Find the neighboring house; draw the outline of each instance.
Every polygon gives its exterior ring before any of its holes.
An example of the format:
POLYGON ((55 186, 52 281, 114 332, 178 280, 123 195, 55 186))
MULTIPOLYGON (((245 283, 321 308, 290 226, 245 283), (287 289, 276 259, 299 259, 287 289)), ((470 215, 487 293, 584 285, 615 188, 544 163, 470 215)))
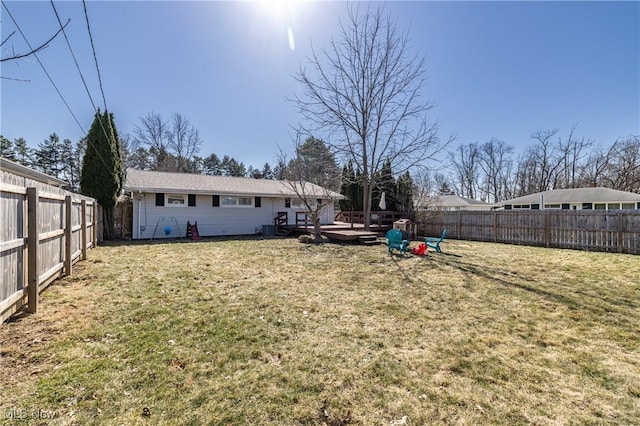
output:
POLYGON ((469 211, 490 210, 491 205, 487 203, 478 200, 466 198, 453 194, 446 194, 437 196, 427 197, 424 204, 418 208, 424 210, 451 211, 458 211, 462 210, 469 211))
POLYGON ((508 210, 528 210, 551 209, 576 210, 588 209, 601 210, 622 210, 640 209, 640 194, 622 191, 601 187, 591 187, 587 188, 580 188, 562 189, 546 191, 503 201, 495 204, 494 208, 508 210))
MULTIPOLYGON (((200 236, 242 235, 255 234, 263 230, 264 225, 273 225, 275 217, 281 212, 288 212, 288 224, 292 225, 296 223, 296 212, 305 212, 306 208, 288 183, 276 180, 174 173, 128 169, 124 191, 130 196, 133 203, 133 222, 132 239, 139 239, 173 237, 182 237, 186 235, 187 222, 193 224, 197 221, 200 236)), ((313 184, 307 184, 305 192, 316 198, 328 201, 321 213, 321 224, 333 224, 334 210, 334 201, 344 196, 313 184)))

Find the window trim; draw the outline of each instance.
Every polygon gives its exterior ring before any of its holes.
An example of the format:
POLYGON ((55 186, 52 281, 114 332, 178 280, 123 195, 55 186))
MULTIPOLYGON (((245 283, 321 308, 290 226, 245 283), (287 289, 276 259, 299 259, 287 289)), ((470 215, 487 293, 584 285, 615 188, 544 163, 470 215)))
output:
POLYGON ((226 195, 221 195, 220 198, 220 207, 225 208, 254 208, 255 197, 244 196, 226 195), (241 199, 250 200, 250 204, 241 204, 240 201, 241 199), (230 199, 234 199, 235 203, 233 204, 229 203, 225 203, 225 201, 230 199))
POLYGON ((165 196, 165 206, 168 207, 174 208, 183 207, 187 207, 188 205, 188 196, 187 194, 175 193, 166 193, 165 196), (170 198, 172 198, 176 200, 181 197, 183 203, 169 202, 170 198))

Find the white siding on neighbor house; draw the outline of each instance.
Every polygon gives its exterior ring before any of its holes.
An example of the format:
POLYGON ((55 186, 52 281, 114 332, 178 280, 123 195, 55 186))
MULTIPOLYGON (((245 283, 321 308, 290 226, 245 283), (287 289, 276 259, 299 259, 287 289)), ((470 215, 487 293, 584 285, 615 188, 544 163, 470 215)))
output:
MULTIPOLYGON (((250 206, 234 207, 212 207, 212 194, 196 194, 196 207, 186 205, 177 207, 171 206, 156 206, 156 193, 144 193, 142 194, 133 194, 133 239, 168 238, 185 237, 187 222, 193 224, 197 221, 199 236, 252 235, 261 232, 263 225, 273 225, 277 213, 281 211, 288 211, 289 224, 295 224, 295 210, 303 211, 295 206, 285 209, 285 198, 273 198, 261 197, 261 207, 250 206), (170 235, 165 235, 165 230, 166 226, 171 227, 170 235)), ((333 203, 323 210, 322 223, 333 223, 333 203)))

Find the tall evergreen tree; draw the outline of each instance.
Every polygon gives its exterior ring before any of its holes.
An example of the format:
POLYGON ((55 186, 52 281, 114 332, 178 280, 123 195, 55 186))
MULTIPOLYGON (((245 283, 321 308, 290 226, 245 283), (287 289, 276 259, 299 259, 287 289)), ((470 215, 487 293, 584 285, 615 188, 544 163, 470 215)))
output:
POLYGON ((0 156, 1 156, 10 160, 15 161, 15 158, 14 147, 11 141, 3 136, 1 134, 0 136, 0 156))
POLYGON ((106 111, 102 114, 98 111, 95 115, 94 119, 86 139, 87 144, 83 164, 80 184, 82 193, 97 199, 103 210, 104 239, 113 239, 114 231, 113 210, 120 192, 124 184, 125 174, 124 165, 121 153, 120 144, 112 114, 106 111))
POLYGON ((33 149, 29 148, 25 139, 23 138, 15 138, 14 141, 14 153, 16 162, 25 166, 31 166, 33 162, 33 149))
POLYGON ((407 171, 398 178, 396 183, 397 187, 396 192, 397 207, 398 211, 412 213, 414 210, 413 195, 414 189, 413 180, 410 175, 408 171, 407 171))
POLYGON ((42 142, 34 152, 34 165, 36 168, 44 173, 54 177, 60 177, 62 166, 62 145, 57 134, 52 132, 49 137, 42 142))
POLYGON ((383 191, 385 194, 386 210, 392 211, 396 211, 397 209, 396 181, 394 179, 390 161, 385 161, 376 176, 376 181, 377 183, 372 192, 372 210, 379 210, 379 204, 383 191))

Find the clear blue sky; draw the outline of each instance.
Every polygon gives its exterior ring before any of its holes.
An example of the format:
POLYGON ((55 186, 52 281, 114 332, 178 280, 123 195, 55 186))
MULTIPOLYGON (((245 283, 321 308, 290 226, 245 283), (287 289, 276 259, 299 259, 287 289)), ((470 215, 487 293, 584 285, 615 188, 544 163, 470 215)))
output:
MULTIPOLYGON (((578 135, 608 146, 619 137, 640 133, 640 2, 388 2, 385 9, 397 17, 401 26, 408 28, 412 50, 426 57, 428 79, 423 96, 436 104, 431 117, 440 121, 440 137, 457 134, 457 143, 483 142, 495 137, 521 149, 531 143, 530 136, 534 131, 559 128, 563 137, 575 123, 578 135)), ((176 111, 186 116, 199 131, 204 142, 200 154, 230 155, 248 166, 260 167, 266 162, 274 163, 279 148, 291 150, 290 127, 299 121, 294 104, 288 101, 300 88, 291 76, 310 54, 310 45, 321 49, 338 30, 339 19, 347 14, 346 2, 149 2, 88 1, 87 6, 108 108, 114 113, 120 134, 132 133, 141 116, 153 111, 167 118, 176 111), (296 46, 290 46, 286 28, 291 28, 296 46)), ((84 135, 34 58, 1 63, 1 134, 10 139, 24 137, 32 148, 54 132, 75 142, 84 135), (20 83, 6 78, 31 80, 20 83)), ((60 36, 38 55, 86 132, 94 112, 64 38, 60 36)), ((103 105, 82 7, 80 1, 55 1, 61 20, 72 19, 66 32, 95 102, 103 105)), ((8 1, 7 6, 32 45, 39 45, 59 28, 50 2, 8 1)), ((28 50, 18 32, 3 45, 2 57, 28 50)), ((2 40, 16 28, 2 7, 2 40)))

